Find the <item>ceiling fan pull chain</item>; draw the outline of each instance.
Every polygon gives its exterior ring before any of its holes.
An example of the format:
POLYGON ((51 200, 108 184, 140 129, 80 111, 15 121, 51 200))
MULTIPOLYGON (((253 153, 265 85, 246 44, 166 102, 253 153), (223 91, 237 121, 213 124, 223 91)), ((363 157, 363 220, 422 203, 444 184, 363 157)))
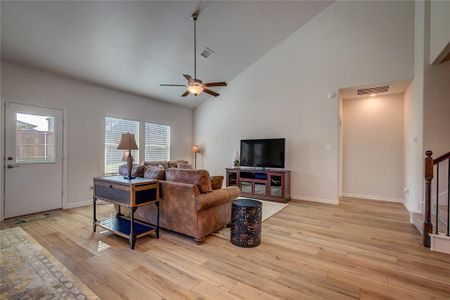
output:
POLYGON ((195 13, 193 14, 194 26, 194 79, 197 79, 196 72, 196 30, 197 14, 195 13))

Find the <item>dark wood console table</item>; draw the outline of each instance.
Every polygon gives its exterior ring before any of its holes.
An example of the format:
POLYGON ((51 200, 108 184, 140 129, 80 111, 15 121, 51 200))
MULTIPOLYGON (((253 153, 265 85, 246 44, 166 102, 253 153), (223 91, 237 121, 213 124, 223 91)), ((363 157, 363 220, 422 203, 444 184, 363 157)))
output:
POLYGON ((277 202, 287 202, 291 199, 290 192, 290 170, 278 169, 239 168, 226 168, 226 186, 238 186, 241 190, 241 195, 246 197, 277 202))
POLYGON ((154 232, 159 239, 159 184, 157 180, 151 180, 143 178, 137 178, 130 180, 126 179, 122 176, 109 176, 107 177, 94 177, 94 184, 93 209, 93 230, 95 233, 97 225, 101 227, 123 237, 127 238, 131 249, 135 248, 136 239, 154 232), (152 204, 156 205, 158 209, 156 226, 140 221, 134 220, 134 214, 138 207, 152 204), (96 219, 96 203, 98 199, 119 205, 119 210, 116 216, 99 221, 96 219), (128 208, 130 212, 129 218, 121 214, 120 210, 120 206, 124 206, 128 208))

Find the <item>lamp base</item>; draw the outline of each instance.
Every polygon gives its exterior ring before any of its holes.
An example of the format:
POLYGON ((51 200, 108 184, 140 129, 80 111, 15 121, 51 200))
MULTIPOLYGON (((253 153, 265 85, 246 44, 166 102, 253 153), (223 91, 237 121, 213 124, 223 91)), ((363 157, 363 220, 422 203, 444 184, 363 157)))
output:
POLYGON ((135 176, 124 176, 124 179, 128 180, 132 180, 136 178, 135 176))

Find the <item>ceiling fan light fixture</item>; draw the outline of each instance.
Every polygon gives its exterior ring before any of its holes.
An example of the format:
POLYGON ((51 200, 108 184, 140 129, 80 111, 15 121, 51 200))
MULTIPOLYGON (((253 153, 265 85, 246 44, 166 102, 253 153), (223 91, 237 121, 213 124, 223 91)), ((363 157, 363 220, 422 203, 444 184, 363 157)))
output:
POLYGON ((190 93, 197 96, 198 95, 200 95, 203 91, 204 89, 202 85, 200 84, 192 84, 187 87, 187 89, 189 92, 190 93))

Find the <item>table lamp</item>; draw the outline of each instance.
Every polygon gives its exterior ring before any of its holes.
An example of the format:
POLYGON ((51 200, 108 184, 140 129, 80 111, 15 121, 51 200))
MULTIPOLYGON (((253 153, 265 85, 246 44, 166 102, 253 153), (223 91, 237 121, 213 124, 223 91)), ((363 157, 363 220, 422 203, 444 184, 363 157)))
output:
POLYGON ((200 149, 201 148, 197 145, 194 145, 192 148, 192 153, 194 153, 194 169, 196 169, 196 166, 197 154, 201 152, 200 149))
POLYGON ((136 178, 132 176, 131 176, 133 165, 133 158, 131 154, 131 150, 138 150, 138 148, 135 139, 135 134, 126 133, 121 135, 121 139, 119 144, 117 148, 117 150, 128 150, 127 164, 128 170, 128 175, 123 178, 130 180, 136 178))

